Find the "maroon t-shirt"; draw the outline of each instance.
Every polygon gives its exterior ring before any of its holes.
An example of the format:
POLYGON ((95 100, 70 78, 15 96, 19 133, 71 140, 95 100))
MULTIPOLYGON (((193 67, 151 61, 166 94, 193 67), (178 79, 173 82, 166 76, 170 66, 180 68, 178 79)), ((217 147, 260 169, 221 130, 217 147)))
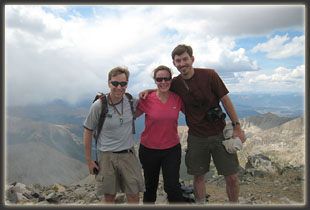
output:
POLYGON ((183 101, 185 106, 185 111, 186 121, 189 128, 188 134, 190 135, 202 137, 206 137, 215 135, 220 134, 225 126, 225 120, 219 120, 214 123, 209 123, 205 117, 205 113, 209 110, 216 107, 220 107, 219 103, 221 98, 229 92, 226 87, 222 80, 216 72, 215 70, 209 69, 194 68, 195 73, 191 79, 185 80, 182 79, 181 75, 179 75, 173 79, 171 86, 171 90, 179 95, 183 101), (188 89, 184 83, 184 81, 187 83, 188 89))

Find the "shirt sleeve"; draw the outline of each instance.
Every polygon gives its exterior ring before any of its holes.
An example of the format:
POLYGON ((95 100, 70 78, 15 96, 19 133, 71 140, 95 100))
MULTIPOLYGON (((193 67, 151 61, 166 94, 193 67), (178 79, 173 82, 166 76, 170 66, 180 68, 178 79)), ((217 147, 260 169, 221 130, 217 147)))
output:
POLYGON ((101 100, 97 100, 97 101, 93 103, 85 120, 83 124, 83 127, 89 130, 93 131, 97 126, 99 121, 101 110, 101 100))
POLYGON ((185 114, 185 107, 183 102, 180 97, 181 108, 182 109, 180 109, 183 114, 185 114))
POLYGON ((148 99, 148 95, 146 99, 140 99, 138 103, 137 108, 138 109, 143 112, 145 113, 147 101, 148 99))
POLYGON ((212 73, 213 71, 212 78, 213 78, 212 81, 212 88, 214 92, 215 94, 216 92, 217 97, 220 99, 225 95, 229 93, 229 92, 224 83, 216 71, 213 70, 212 73))

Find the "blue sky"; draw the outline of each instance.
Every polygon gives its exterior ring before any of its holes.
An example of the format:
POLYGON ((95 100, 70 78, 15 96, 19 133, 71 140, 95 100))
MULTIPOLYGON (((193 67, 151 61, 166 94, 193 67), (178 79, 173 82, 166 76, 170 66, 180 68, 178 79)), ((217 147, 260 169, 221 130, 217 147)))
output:
POLYGON ((142 90, 156 87, 150 73, 159 65, 166 65, 172 68, 175 75, 179 75, 177 69, 173 66, 170 54, 174 47, 181 43, 191 45, 193 49, 195 58, 194 67, 214 68, 223 79, 230 92, 235 94, 248 92, 265 93, 304 93, 305 59, 305 6, 301 5, 116 5, 5 5, 5 65, 6 103, 13 104, 45 103, 52 100, 61 99, 73 104, 95 94, 99 91, 108 92, 107 81, 107 75, 109 70, 116 66, 127 66, 131 73, 127 91, 136 95, 142 90))

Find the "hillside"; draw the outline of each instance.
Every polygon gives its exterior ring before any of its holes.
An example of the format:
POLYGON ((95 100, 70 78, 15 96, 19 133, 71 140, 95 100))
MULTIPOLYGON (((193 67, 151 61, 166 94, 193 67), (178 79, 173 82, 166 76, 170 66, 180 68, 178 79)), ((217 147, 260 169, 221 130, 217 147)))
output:
POLYGON ((6 143, 9 149, 11 145, 22 144, 26 144, 32 142, 45 144, 50 147, 62 153, 67 156, 83 161, 84 159, 83 141, 80 136, 82 131, 81 126, 69 125, 62 125, 52 124, 47 122, 41 121, 35 121, 27 119, 16 117, 6 117, 6 143))
POLYGON ((72 125, 57 125, 45 122, 40 122, 14 117, 7 117, 6 122, 6 165, 7 181, 18 181, 27 184, 37 183, 45 186, 54 183, 64 183, 69 184, 81 179, 88 174, 88 169, 85 163, 83 144, 82 139, 75 133, 82 132, 80 127, 72 125))
POLYGON ((302 117, 284 123, 278 126, 268 129, 257 132, 253 132, 253 128, 246 126, 250 123, 245 119, 243 120, 244 124, 242 127, 245 131, 248 138, 244 144, 243 150, 239 152, 240 160, 242 166, 245 162, 245 161, 249 154, 251 155, 260 153, 265 154, 273 160, 282 166, 297 166, 305 164, 305 137, 304 118, 302 117))
POLYGON ((57 183, 61 183, 67 185, 71 184, 75 181, 80 180, 89 174, 88 167, 82 162, 76 159, 71 158, 64 154, 50 147, 43 143, 39 142, 30 142, 23 144, 18 144, 9 146, 6 158, 6 182, 8 183, 16 181, 29 185, 36 183, 44 186, 48 186, 57 183))

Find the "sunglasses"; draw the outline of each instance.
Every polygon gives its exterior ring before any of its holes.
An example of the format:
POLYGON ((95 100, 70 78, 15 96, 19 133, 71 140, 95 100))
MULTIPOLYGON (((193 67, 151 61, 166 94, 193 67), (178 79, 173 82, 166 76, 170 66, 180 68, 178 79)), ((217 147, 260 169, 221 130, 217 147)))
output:
POLYGON ((164 79, 166 82, 171 80, 171 77, 159 77, 154 79, 158 82, 162 82, 164 79))
POLYGON ((127 85, 129 83, 127 81, 117 82, 119 81, 114 81, 110 80, 111 84, 116 87, 118 87, 118 85, 122 85, 120 86, 123 87, 127 85))

